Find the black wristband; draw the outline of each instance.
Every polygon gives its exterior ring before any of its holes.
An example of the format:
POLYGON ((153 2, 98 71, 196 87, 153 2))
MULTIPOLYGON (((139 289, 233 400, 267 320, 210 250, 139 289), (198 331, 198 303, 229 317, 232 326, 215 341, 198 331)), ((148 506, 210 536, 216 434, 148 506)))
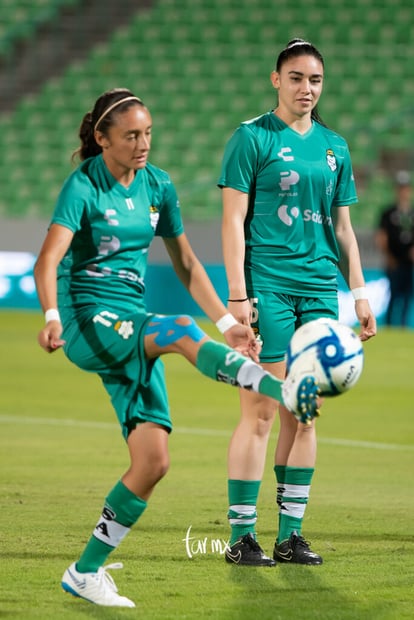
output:
POLYGON ((244 297, 246 298, 238 299, 229 299, 226 301, 231 302, 243 302, 248 300, 248 297, 244 297))

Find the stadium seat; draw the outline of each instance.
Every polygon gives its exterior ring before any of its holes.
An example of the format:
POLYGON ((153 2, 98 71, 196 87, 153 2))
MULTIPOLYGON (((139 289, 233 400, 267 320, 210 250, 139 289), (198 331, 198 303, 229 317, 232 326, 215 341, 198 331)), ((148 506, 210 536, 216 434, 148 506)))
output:
MULTIPOLYGON (((85 59, 62 68, 62 74, 41 85, 37 94, 24 97, 10 116, 0 118, 0 145, 3 155, 0 171, 0 179, 18 179, 19 191, 0 194, 0 213, 12 210, 18 215, 48 212, 64 178, 71 171, 70 156, 78 143, 77 132, 82 117, 102 91, 115 86, 124 86, 135 91, 150 107, 154 121, 153 151, 151 160, 170 172, 183 199, 185 217, 217 217, 221 210, 216 184, 224 143, 240 122, 272 108, 277 100, 269 80, 278 51, 294 36, 303 36, 320 48, 326 60, 326 84, 320 107, 324 121, 348 140, 356 167, 374 162, 380 140, 399 145, 410 141, 410 132, 396 132, 395 126, 411 105, 414 92, 413 42, 411 21, 412 9, 409 0, 398 0, 390 5, 372 0, 336 0, 335 7, 313 0, 280 0, 275 14, 274 0, 196 0, 180 3, 170 0, 160 0, 135 14, 128 24, 114 31, 109 39, 93 47, 85 59), (27 157, 26 144, 28 133, 34 152, 29 159, 33 174, 20 174, 15 164, 27 157)), ((33 0, 29 14, 45 15, 71 4, 74 10, 82 10, 81 0, 33 0)), ((3 0, 0 13, 21 21, 23 7, 30 5, 22 0, 3 0)), ((379 205, 377 193, 363 198, 370 204, 372 221, 379 205)))
POLYGON ((0 58, 10 55, 13 51, 14 47, 23 41, 34 37, 39 28, 47 23, 51 23, 57 16, 61 8, 74 7, 80 4, 81 0, 32 0, 29 2, 26 0, 2 0, 0 7, 0 58))

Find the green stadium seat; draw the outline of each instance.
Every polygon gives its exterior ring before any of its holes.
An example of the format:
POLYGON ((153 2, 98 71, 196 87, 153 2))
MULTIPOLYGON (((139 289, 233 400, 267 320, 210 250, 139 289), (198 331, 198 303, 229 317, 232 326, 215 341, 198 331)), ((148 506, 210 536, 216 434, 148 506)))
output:
MULTIPOLYGON (((413 40, 411 23, 412 9, 409 0, 398 0, 389 7, 376 0, 336 0, 335 7, 315 0, 279 1, 276 15, 274 0, 253 0, 237 3, 232 0, 192 0, 190 12, 187 3, 178 3, 173 0, 160 0, 134 16, 126 26, 114 31, 109 40, 93 47, 86 59, 63 68, 61 76, 43 84, 37 95, 24 98, 10 117, 0 119, 0 146, 4 155, 0 170, 0 179, 17 180, 18 190, 0 195, 0 214, 9 209, 11 195, 15 214, 50 214, 61 182, 71 170, 70 156, 78 144, 77 132, 83 115, 101 92, 114 85, 132 88, 150 106, 154 120, 154 129, 152 161, 170 172, 182 197, 184 216, 204 218, 219 216, 220 198, 216 185, 224 143, 240 122, 267 110, 275 104, 276 98, 268 77, 281 47, 293 36, 308 38, 323 52, 326 62, 326 84, 320 107, 322 116, 329 125, 348 139, 356 165, 375 161, 379 136, 397 145, 409 140, 410 132, 397 132, 388 128, 411 104, 414 92, 413 40), (30 174, 22 175, 17 163, 30 160, 30 174), (26 150, 27 132, 30 136, 31 156, 26 150)), ((70 5, 81 12, 81 0, 33 0, 30 10, 37 11, 38 17, 70 5)), ((23 14, 18 9, 30 5, 22 0, 2 0, 0 18, 7 13, 17 23, 23 14)), ((373 213, 377 202, 367 194, 373 213)), ((30 36, 36 36, 38 18, 32 20, 35 29, 30 36)))
POLYGON ((39 27, 52 22, 57 16, 61 8, 72 7, 79 5, 82 0, 33 0, 29 2, 26 0, 2 0, 0 7, 0 56, 6 57, 12 53, 16 45, 23 41, 34 37, 39 27))

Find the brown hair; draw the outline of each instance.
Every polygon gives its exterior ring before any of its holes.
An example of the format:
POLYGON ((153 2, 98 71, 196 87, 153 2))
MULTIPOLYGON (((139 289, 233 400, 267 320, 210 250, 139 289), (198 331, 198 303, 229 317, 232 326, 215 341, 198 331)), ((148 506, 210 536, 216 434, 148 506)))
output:
MULTIPOLYGON (((324 68, 324 60, 322 55, 313 44, 300 38, 293 38, 280 53, 277 59, 275 70, 279 72, 285 62, 292 58, 293 58, 305 55, 309 55, 314 57, 321 62, 321 63, 324 68)), ((322 125, 326 126, 319 114, 316 106, 311 113, 311 118, 322 125)))
POLYGON ((86 113, 82 120, 79 130, 79 136, 81 143, 80 147, 73 153, 72 159, 79 157, 82 161, 90 157, 96 156, 102 152, 102 148, 97 143, 94 136, 94 132, 99 129, 105 135, 113 123, 115 114, 124 112, 130 107, 136 105, 144 105, 141 99, 135 96, 130 90, 122 88, 116 88, 102 94, 96 101, 93 110, 86 113))

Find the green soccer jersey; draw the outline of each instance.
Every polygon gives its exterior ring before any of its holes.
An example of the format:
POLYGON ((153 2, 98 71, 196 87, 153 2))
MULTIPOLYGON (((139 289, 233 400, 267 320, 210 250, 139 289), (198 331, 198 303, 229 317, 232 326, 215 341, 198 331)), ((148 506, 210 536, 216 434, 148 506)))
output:
POLYGON ((225 150, 219 186, 233 188, 249 194, 249 206, 245 224, 246 255, 245 260, 246 283, 250 294, 255 290, 271 290, 293 295, 310 296, 321 292, 324 296, 337 295, 337 266, 340 254, 332 222, 332 209, 357 202, 356 192, 349 150, 345 140, 334 132, 315 122, 306 134, 300 135, 288 126, 271 111, 256 118, 241 124, 230 139, 225 150))
POLYGON ((58 301, 60 310, 70 309, 82 305, 95 304, 104 300, 112 307, 124 310, 144 308, 143 296, 145 289, 144 280, 147 264, 148 249, 155 235, 165 237, 176 237, 184 231, 176 191, 167 173, 148 163, 144 169, 138 170, 131 185, 127 188, 118 183, 109 172, 101 155, 86 160, 69 177, 62 188, 51 222, 70 228, 74 235, 71 245, 58 269, 58 301))

